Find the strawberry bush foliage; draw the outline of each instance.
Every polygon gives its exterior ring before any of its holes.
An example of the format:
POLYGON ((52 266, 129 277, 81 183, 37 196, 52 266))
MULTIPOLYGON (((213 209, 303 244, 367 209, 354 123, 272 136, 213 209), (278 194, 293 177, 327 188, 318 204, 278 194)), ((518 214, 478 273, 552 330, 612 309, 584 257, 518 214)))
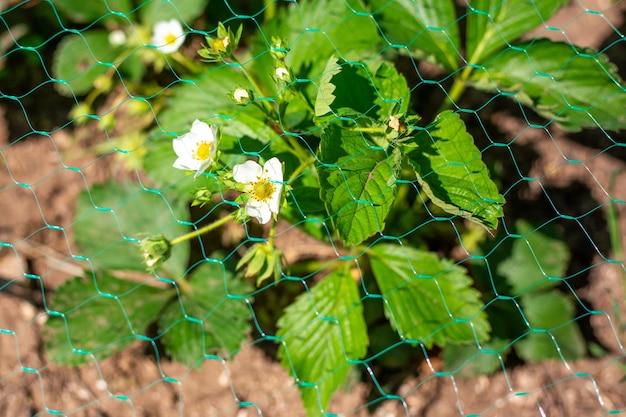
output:
MULTIPOLYGON (((77 121, 98 119, 106 130, 116 126, 114 112, 97 115, 93 108, 96 96, 121 94, 118 106, 150 116, 111 138, 112 151, 124 155, 137 173, 139 182, 94 186, 79 197, 73 231, 87 273, 64 284, 50 304, 46 336, 49 355, 57 362, 76 365, 109 356, 137 340, 148 342, 174 359, 195 367, 212 358, 233 356, 250 335, 278 342, 278 358, 298 382, 308 415, 320 415, 353 366, 364 368, 394 346, 428 349, 441 348, 448 369, 467 374, 493 372, 510 351, 527 360, 583 356, 585 343, 573 321, 574 303, 556 290, 568 263, 569 252, 555 230, 518 221, 515 235, 497 231, 506 201, 481 153, 465 123, 464 92, 479 90, 512 100, 570 131, 596 127, 624 128, 625 90, 615 68, 602 53, 545 39, 519 40, 520 36, 541 25, 566 1, 476 0, 460 11, 453 0, 372 0, 267 2, 253 16, 225 18, 223 22, 202 21, 209 0, 134 3, 127 0, 85 2, 56 0, 61 16, 85 29, 70 31, 58 46, 53 69, 60 93, 84 97, 73 115, 77 121), (434 117, 426 120, 413 111, 422 98, 395 64, 406 57, 415 66, 422 59, 444 71, 448 87, 434 117), (327 244, 337 255, 332 259, 288 265, 277 245, 280 223, 327 244), (443 258, 424 236, 438 239, 436 225, 447 225, 468 255, 462 263, 443 258), (296 283, 300 288, 271 325, 259 318, 272 316, 272 307, 255 302, 261 292, 279 292, 282 286, 296 283), (140 281, 126 278, 121 272, 147 272, 140 281), (171 82, 162 85, 149 78, 169 73, 171 82), (201 22, 214 25, 208 29, 195 29, 201 22)), ((439 85, 443 80, 420 80, 439 85)))

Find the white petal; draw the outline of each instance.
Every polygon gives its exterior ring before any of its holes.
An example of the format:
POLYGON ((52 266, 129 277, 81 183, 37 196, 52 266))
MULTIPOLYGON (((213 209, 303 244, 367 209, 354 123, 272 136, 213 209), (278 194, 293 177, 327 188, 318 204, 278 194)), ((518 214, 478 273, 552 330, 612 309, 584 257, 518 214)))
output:
POLYGON ((173 167, 178 169, 192 171, 197 171, 198 167, 198 162, 195 160, 188 158, 179 158, 174 162, 173 167))
POLYGON ((261 224, 265 224, 269 222, 272 218, 272 214, 268 205, 264 203, 255 201, 249 200, 245 207, 246 214, 251 217, 256 218, 261 224))
MULTIPOLYGON (((216 125, 211 125, 210 128, 212 133, 213 141, 217 141, 218 137, 218 126, 216 125)), ((211 153, 212 159, 216 159, 215 158, 217 151, 218 144, 216 142, 215 145, 211 147, 211 153)))
POLYGON ((173 148, 176 154, 180 158, 192 158, 192 154, 193 144, 189 142, 193 141, 193 140, 188 133, 182 136, 173 140, 173 148))
POLYGON ((197 136, 203 141, 213 142, 215 139, 215 135, 213 129, 206 123, 200 121, 196 119, 193 123, 191 129, 191 133, 197 136))
POLYGON ((263 170, 259 164, 252 160, 248 160, 242 164, 238 164, 233 167, 233 177, 238 183, 247 184, 257 180, 262 174, 263 170))
POLYGON ((272 195, 268 204, 269 208, 273 213, 277 214, 279 213, 280 205, 282 194, 282 184, 275 184, 276 189, 272 195))
POLYGON ((195 170, 197 171, 195 175, 194 174, 194 178, 196 178, 205 171, 208 166, 212 163, 212 159, 208 159, 204 161, 199 161, 195 170))
POLYGON ((278 158, 274 157, 264 163, 263 170, 268 178, 274 182, 282 183, 283 179, 282 164, 278 158))

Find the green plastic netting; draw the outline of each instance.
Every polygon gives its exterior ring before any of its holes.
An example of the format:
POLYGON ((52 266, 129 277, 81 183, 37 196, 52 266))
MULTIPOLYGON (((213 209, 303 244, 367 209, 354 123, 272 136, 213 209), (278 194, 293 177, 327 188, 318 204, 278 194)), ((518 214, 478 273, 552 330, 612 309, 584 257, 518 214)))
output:
POLYGON ((601 416, 626 414, 625 236, 626 232, 626 2, 603 0, 0 0, 0 303, 0 416, 601 416))

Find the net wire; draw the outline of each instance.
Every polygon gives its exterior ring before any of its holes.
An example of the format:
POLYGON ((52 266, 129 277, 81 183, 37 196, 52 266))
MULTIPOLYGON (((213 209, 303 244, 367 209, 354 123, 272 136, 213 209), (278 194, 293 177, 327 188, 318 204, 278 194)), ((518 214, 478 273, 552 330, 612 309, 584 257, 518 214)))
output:
MULTIPOLYGON (((489 279, 479 283, 486 313, 516 316, 525 328, 516 339, 482 342, 472 320, 456 316, 437 275, 430 277, 453 324, 468 325, 474 333, 474 353, 446 368, 443 353, 405 335, 370 335, 370 348, 364 357, 355 359, 342 340, 341 349, 353 368, 327 408, 319 398, 320 415, 425 415, 496 416, 506 412, 518 415, 626 415, 623 392, 624 364, 623 288, 626 278, 623 261, 625 197, 623 135, 588 114, 595 126, 575 135, 562 130, 514 97, 502 112, 500 105, 515 94, 502 90, 490 100, 479 94, 462 104, 454 101, 451 83, 469 64, 446 74, 413 56, 412 45, 395 43, 381 23, 385 10, 407 2, 391 0, 365 10, 354 2, 339 2, 351 12, 341 19, 331 15, 326 25, 312 27, 327 10, 314 2, 191 2, 204 12, 192 17, 174 1, 139 1, 122 13, 124 2, 104 2, 109 12, 96 16, 88 3, 72 10, 72 1, 27 1, 0 2, 0 17, 5 29, 0 38, 1 122, 0 248, 0 415, 253 416, 305 415, 299 390, 322 396, 323 385, 298 377, 297 352, 272 326, 282 309, 298 296, 309 297, 312 320, 339 329, 341 317, 326 317, 324 303, 311 290, 340 262, 350 262, 364 303, 389 303, 385 295, 365 283, 366 263, 359 252, 345 253, 332 229, 339 213, 324 218, 308 216, 297 189, 286 189, 294 223, 278 223, 276 237, 286 258, 321 259, 320 265, 300 275, 279 262, 278 277, 257 287, 240 287, 225 278, 245 249, 268 240, 256 221, 227 225, 208 239, 193 238, 190 251, 172 252, 182 270, 131 274, 128 287, 115 287, 113 277, 100 274, 103 254, 119 243, 140 244, 143 232, 170 234, 200 230, 212 219, 240 206, 239 195, 219 186, 212 192, 218 202, 204 210, 186 207, 172 197, 189 185, 189 177, 169 182, 169 188, 159 188, 143 169, 149 166, 171 166, 175 159, 150 161, 152 145, 163 142, 171 150, 171 140, 186 133, 175 117, 161 114, 163 107, 179 105, 172 91, 183 87, 228 137, 240 138, 250 134, 235 123, 245 110, 224 115, 219 108, 231 86, 222 85, 228 66, 208 66, 199 79, 189 78, 189 66, 204 65, 195 53, 207 36, 216 36, 217 18, 229 27, 245 26, 243 45, 255 51, 253 43, 272 44, 265 16, 289 9, 301 29, 287 40, 290 51, 318 38, 335 55, 367 72, 367 62, 353 59, 346 47, 335 45, 338 29, 358 18, 372 21, 385 45, 371 54, 371 62, 403 50, 395 64, 403 69, 413 100, 442 93, 473 132, 482 157, 498 175, 499 191, 508 199, 498 232, 481 253, 462 219, 431 206, 417 181, 394 177, 422 208, 423 220, 404 230, 387 230, 378 218, 380 234, 367 245, 393 244, 403 257, 404 242, 419 235, 426 246, 439 236, 456 243, 456 248, 439 248, 461 268, 481 268, 489 279), (169 273, 191 276, 198 267, 224 275, 218 286, 198 295, 210 297, 212 290, 225 292, 219 303, 237 302, 249 315, 249 335, 239 347, 224 353, 207 353, 192 367, 173 360, 162 339, 183 323, 191 328, 219 316, 217 305, 199 313, 184 304, 185 287, 169 273), (181 23, 186 42, 176 54, 187 54, 194 59, 186 61, 165 53, 139 76, 123 65, 159 50, 147 42, 140 16, 153 24, 147 16, 175 17, 181 23), (133 298, 143 297, 147 288, 172 288, 181 319, 156 334, 147 333, 129 307, 133 298), (118 331, 127 336, 115 342, 128 345, 109 358, 100 357, 110 346, 85 347, 72 339, 69 324, 77 312, 97 305, 112 306, 111 322, 92 322, 94 332, 118 331), (571 308, 572 320, 551 324, 548 306, 542 317, 531 316, 530 298, 521 296, 555 280, 559 295, 550 302, 565 300, 562 308, 571 308), (53 55, 71 40, 86 47, 89 65, 72 79, 59 78, 53 55), (50 359, 41 336, 52 319, 63 321, 66 356, 78 355, 87 360, 73 368, 50 359), (121 60, 110 60, 96 44, 95 30, 129 27, 125 40, 142 41, 121 60), (519 260, 544 277, 519 293, 497 282, 504 268, 518 268, 519 260), (510 352, 530 337, 542 338, 558 354, 546 361, 526 361, 510 352), (68 310, 57 311, 54 300, 64 299, 63 285, 78 275, 92 287, 91 294, 68 310), (585 341, 580 359, 570 359, 572 341, 559 337, 559 331, 576 325, 585 341), (495 359, 496 367, 487 376, 467 377, 463 372, 485 357, 495 359), (76 236, 95 220, 111 226, 105 236, 76 236), (559 259, 569 253, 565 275, 556 276, 546 260, 559 259), (85 251, 77 239, 102 239, 98 251, 85 251), (104 68, 102 76, 89 78, 89 85, 81 86, 81 76, 104 68), (285 348, 287 367, 278 365, 276 346, 285 348), (121 185, 114 194, 102 190, 107 180, 121 185), (143 88, 136 87, 141 76, 158 81, 143 88), (137 207, 163 217, 148 219, 137 207), (543 239, 558 228, 564 237, 543 239), (502 254, 514 254, 508 264, 500 264, 502 254), (313 231, 314 238, 296 233, 301 229, 313 231), (514 223, 519 219, 533 218, 533 224, 514 223), (91 100, 92 91, 107 92, 91 100)), ((572 45, 595 47, 596 51, 575 49, 580 56, 600 60, 600 54, 609 55, 624 75, 623 2, 572 2, 525 37, 530 40, 546 37, 572 45)), ((243 140, 230 144, 247 158, 257 158, 285 137, 296 142, 316 131, 284 132, 274 134, 261 148, 243 140)), ((424 27, 423 31, 453 42, 453 31, 479 8, 459 3, 464 12, 446 27, 424 27)), ((244 67, 269 57, 267 48, 241 62, 244 67)), ((321 89, 321 78, 299 78, 305 88, 321 89)), ((310 142, 303 141, 306 156, 323 165, 310 142)), ((510 3, 504 0, 486 18, 493 20, 510 3)), ((530 50, 513 42, 507 48, 527 56, 530 50)), ((349 181, 345 165, 328 165, 349 181)), ((425 117, 432 112, 426 99, 417 111, 425 117)), ((554 75, 537 70, 533 77, 555 81, 554 75)), ((306 169, 291 179, 304 181, 314 171, 306 169)), ((536 2, 511 2, 521 7, 539 8, 536 2)), ((278 103, 278 92, 260 100, 278 103)), ((332 379, 344 371, 337 367, 326 378, 332 379)), ((575 102, 567 110, 588 111, 575 102)), ((361 126, 348 116, 345 124, 361 126)))

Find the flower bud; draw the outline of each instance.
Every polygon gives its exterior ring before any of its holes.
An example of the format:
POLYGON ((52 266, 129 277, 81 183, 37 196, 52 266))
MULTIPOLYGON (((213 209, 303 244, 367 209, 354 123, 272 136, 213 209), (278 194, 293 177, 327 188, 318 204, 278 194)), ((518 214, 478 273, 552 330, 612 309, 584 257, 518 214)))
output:
POLYGON ((216 37, 208 36, 205 37, 207 45, 198 51, 199 55, 206 59, 209 62, 218 62, 223 61, 227 58, 232 57, 234 50, 238 47, 242 32, 242 28, 241 24, 235 33, 230 28, 226 29, 226 27, 220 22, 217 29, 216 37))
POLYGON ((253 93, 251 91, 241 87, 240 87, 238 88, 237 88, 232 92, 231 97, 237 104, 244 105, 250 103, 253 97, 253 93))
POLYGON ((203 207, 203 206, 212 201, 212 199, 213 193, 209 190, 205 188, 201 188, 203 189, 198 189, 194 194, 192 203, 191 204, 192 207, 197 206, 203 207))
POLYGON ((165 238, 163 234, 158 234, 142 240, 139 244, 145 262, 148 270, 155 269, 168 259, 171 255, 171 243, 165 238))
POLYGON ((292 81, 292 77, 290 72, 286 67, 282 66, 277 66, 275 70, 274 74, 277 81, 288 82, 292 81))
POLYGON ((117 29, 110 32, 108 38, 109 43, 113 46, 121 46, 127 43, 127 38, 126 34, 123 30, 117 29))
POLYGON ((271 46, 270 53, 273 58, 278 61, 282 62, 285 58, 287 54, 288 50, 285 45, 284 41, 278 37, 272 36, 271 41, 271 46))

